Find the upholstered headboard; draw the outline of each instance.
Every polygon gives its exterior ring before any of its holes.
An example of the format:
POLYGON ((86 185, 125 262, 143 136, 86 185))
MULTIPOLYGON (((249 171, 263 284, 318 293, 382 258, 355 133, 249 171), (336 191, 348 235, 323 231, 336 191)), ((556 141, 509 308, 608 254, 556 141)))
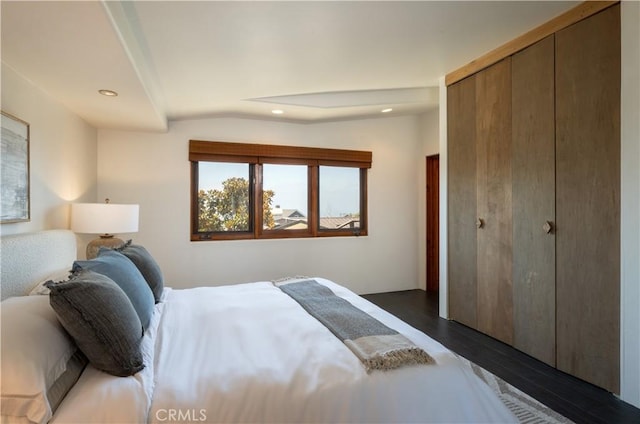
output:
POLYGON ((66 269, 70 269, 77 255, 76 238, 75 234, 68 230, 49 230, 39 232, 11 235, 1 237, 0 254, 1 259, 0 278, 1 299, 3 300, 8 297, 26 295, 38 283, 55 273, 66 269))

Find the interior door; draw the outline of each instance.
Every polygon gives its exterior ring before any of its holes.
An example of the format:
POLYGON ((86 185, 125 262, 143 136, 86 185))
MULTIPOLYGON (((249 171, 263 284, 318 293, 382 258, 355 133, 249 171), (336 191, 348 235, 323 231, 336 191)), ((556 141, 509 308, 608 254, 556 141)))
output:
POLYGON ((618 4, 556 33, 556 103, 557 235, 557 368, 619 394, 620 328, 620 54, 620 8, 618 4))
POLYGON ((476 78, 476 130, 477 144, 476 161, 477 183, 477 276, 478 307, 477 316, 479 330, 509 344, 513 343, 512 239, 512 179, 511 156, 511 58, 507 58, 477 73, 476 78))
POLYGON ((434 155, 426 157, 426 170, 427 174, 426 179, 427 184, 426 191, 426 197, 427 201, 426 208, 426 222, 427 238, 426 242, 427 250, 427 256, 426 260, 427 268, 427 282, 426 287, 428 292, 437 292, 439 289, 439 155, 434 155))
POLYGON ((514 324, 514 347, 555 367, 555 304, 555 148, 555 93, 554 36, 552 35, 512 56, 512 136, 513 162, 512 172, 513 202, 513 275, 514 324))
POLYGON ((448 183, 448 284, 449 314, 452 319, 473 328, 477 328, 477 285, 476 240, 477 234, 475 224, 477 216, 476 211, 476 131, 475 74, 447 87, 447 115, 456 119, 448 119, 448 183))

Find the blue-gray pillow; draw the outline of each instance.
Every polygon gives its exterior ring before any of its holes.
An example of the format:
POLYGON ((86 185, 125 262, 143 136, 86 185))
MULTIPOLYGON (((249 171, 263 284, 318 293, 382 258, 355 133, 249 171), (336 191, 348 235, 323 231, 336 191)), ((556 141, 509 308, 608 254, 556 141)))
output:
POLYGON ((146 248, 140 245, 131 244, 131 240, 128 240, 123 247, 117 248, 115 250, 120 252, 133 262, 142 274, 153 293, 156 304, 161 300, 164 286, 164 281, 162 272, 158 264, 146 248))
POLYGON ((148 327, 154 308, 154 297, 149 286, 143 276, 133 262, 122 254, 116 251, 108 249, 101 249, 97 258, 91 260, 81 261, 75 261, 73 265, 73 271, 76 272, 81 269, 90 270, 105 275, 119 285, 129 298, 134 308, 138 315, 144 329, 148 327))
POLYGON ((50 282, 45 285, 50 289, 50 303, 63 327, 73 338, 80 349, 94 367, 116 376, 130 376, 145 368, 140 347, 143 335, 143 328, 137 313, 128 297, 118 284, 106 276, 89 270, 80 270, 74 274, 70 280, 58 282, 50 282))

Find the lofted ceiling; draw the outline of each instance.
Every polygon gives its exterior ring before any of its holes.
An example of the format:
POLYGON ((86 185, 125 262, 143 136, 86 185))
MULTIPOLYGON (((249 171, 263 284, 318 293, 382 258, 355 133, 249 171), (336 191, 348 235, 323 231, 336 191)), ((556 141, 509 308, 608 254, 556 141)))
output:
POLYGON ((332 1, 15 1, 1 0, 1 53, 3 65, 19 73, 95 127, 147 131, 165 131, 170 120, 228 116, 236 116, 310 123, 398 114, 417 114, 438 106, 438 78, 575 6, 579 2, 557 1, 362 1, 354 2, 332 1), (99 88, 117 91, 117 98, 98 95, 99 88), (394 109, 384 115, 380 111, 389 108, 394 109), (276 109, 283 111, 278 116, 271 112, 276 109))

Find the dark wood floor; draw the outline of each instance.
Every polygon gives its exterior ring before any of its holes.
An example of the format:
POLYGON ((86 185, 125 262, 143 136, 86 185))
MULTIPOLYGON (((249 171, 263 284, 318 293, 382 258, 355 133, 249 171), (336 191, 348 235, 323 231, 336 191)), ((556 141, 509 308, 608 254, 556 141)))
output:
POLYGON ((640 423, 640 409, 634 407, 606 391, 555 369, 503 343, 456 322, 446 320, 438 317, 438 293, 427 294, 424 290, 410 290, 398 292, 364 295, 365 298, 430 336, 455 352, 489 371, 563 415, 577 423, 600 423, 604 424, 625 423, 640 423))

